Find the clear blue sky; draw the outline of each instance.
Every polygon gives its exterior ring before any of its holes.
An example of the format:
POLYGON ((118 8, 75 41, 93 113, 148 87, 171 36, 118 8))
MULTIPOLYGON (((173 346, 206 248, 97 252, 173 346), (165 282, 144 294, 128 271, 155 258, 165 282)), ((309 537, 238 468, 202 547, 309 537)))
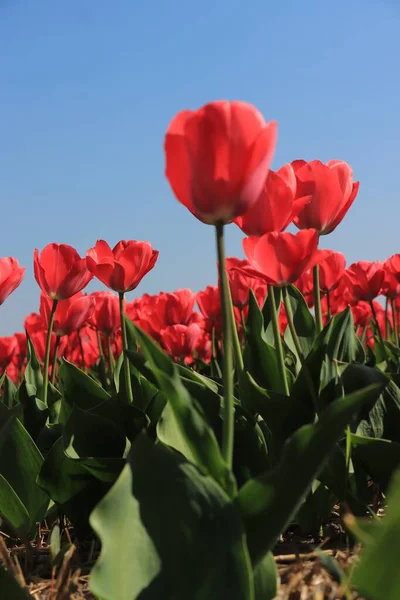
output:
MULTIPOLYGON (((100 237, 113 244, 122 239, 147 239, 161 252, 157 266, 143 281, 136 295, 189 287, 196 291, 216 280, 213 228, 200 224, 174 199, 164 175, 163 138, 169 122, 177 111, 220 98, 246 100, 256 105, 267 119, 279 121, 278 145, 272 168, 297 158, 342 159, 350 163, 361 186, 357 200, 337 231, 323 240, 323 246, 344 252, 350 261, 382 259, 400 250, 400 211, 398 187, 400 124, 400 7, 396 0, 291 0, 179 0, 114 0, 0 0, 0 183, 1 221, 0 256, 14 256, 28 269, 21 287, 1 306, 1 335, 6 335, 22 328, 24 315, 37 310, 39 294, 32 270, 33 250, 53 241, 74 245, 82 254, 100 237)), ((242 256, 242 233, 233 225, 228 228, 228 254, 242 256)), ((99 282, 89 288, 104 289, 99 282)))

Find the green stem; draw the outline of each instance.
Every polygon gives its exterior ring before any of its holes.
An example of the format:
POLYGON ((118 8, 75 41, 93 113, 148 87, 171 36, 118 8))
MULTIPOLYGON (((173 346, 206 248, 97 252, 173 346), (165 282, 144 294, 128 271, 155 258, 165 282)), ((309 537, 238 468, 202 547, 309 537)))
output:
POLYGON ((110 372, 111 377, 115 367, 115 365, 114 354, 112 349, 111 340, 111 336, 109 335, 107 336, 108 352, 108 356, 110 372))
POLYGON ((43 389, 43 402, 47 405, 48 386, 49 380, 49 363, 50 359, 51 339, 56 309, 57 308, 58 300, 53 298, 53 302, 50 315, 47 336, 45 353, 44 366, 43 389))
POLYGON ((396 345, 399 346, 398 329, 397 315, 396 312, 395 299, 391 298, 392 317, 393 323, 394 340, 396 345))
POLYGON ((388 312, 389 306, 389 299, 390 298, 386 297, 385 304, 385 337, 387 341, 389 338, 389 316, 388 312))
POLYGON ((272 322, 275 345, 278 361, 278 366, 284 389, 284 393, 289 396, 289 389, 286 372, 286 369, 284 361, 283 347, 279 327, 277 310, 274 292, 274 288, 272 285, 268 285, 268 299, 272 322))
POLYGON ((313 267, 313 282, 314 302, 315 312, 316 330, 317 334, 321 332, 323 327, 322 320, 321 301, 319 279, 319 268, 318 264, 313 267))
POLYGON ((377 317, 374 305, 372 300, 369 301, 374 321, 377 329, 378 335, 382 349, 383 354, 386 361, 388 363, 389 361, 386 350, 382 334, 377 317))
POLYGON ((294 324, 293 318, 293 314, 287 289, 285 286, 283 289, 283 297, 285 309, 288 321, 288 324, 294 344, 295 348, 300 360, 306 381, 310 391, 314 404, 315 410, 317 410, 317 397, 315 391, 314 384, 307 365, 296 330, 294 324))
POLYGON ((133 403, 133 395, 130 375, 130 371, 129 360, 127 356, 124 351, 128 348, 127 337, 126 324, 124 310, 124 293, 120 291, 119 296, 119 300, 120 314, 122 337, 122 341, 124 357, 123 359, 125 379, 127 397, 129 402, 133 403))
POLYGON ((54 384, 57 361, 58 348, 61 336, 57 335, 56 337, 53 355, 51 373, 51 378, 50 380, 52 384, 54 384))
POLYGON ((330 294, 329 290, 326 294, 327 304, 327 319, 328 323, 330 321, 332 317, 331 310, 330 294))
POLYGON ((224 396, 223 414, 222 445, 222 454, 229 468, 232 468, 233 458, 234 426, 233 376, 232 345, 232 320, 230 294, 228 279, 226 272, 225 259, 224 236, 224 224, 219 222, 216 226, 216 240, 218 263, 220 286, 220 296, 222 317, 223 339, 223 374, 224 396))
POLYGON ((84 351, 82 339, 80 329, 77 333, 78 337, 80 350, 81 356, 81 367, 83 371, 85 370, 85 366, 84 351))
POLYGON ((244 365, 241 346, 237 330, 236 322, 229 281, 224 262, 224 266, 222 275, 220 272, 220 279, 221 275, 225 280, 225 286, 227 290, 227 294, 226 294, 229 313, 231 324, 232 339, 234 355, 235 364, 237 369, 240 373, 244 371, 244 365))

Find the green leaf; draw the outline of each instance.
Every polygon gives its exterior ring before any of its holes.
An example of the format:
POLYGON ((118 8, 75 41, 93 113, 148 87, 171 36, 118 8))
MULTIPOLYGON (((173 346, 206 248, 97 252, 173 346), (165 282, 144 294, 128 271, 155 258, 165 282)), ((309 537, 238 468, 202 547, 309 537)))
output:
MULTIPOLYGON (((15 400, 17 392, 17 389, 12 381, 4 371, 3 377, 4 379, 4 383, 3 394, 1 400, 6 407, 10 409, 16 404, 15 400)), ((1 388, 1 383, 0 386, 1 388)))
POLYGON ((265 556, 255 568, 254 571, 254 584, 255 600, 274 600, 278 594, 279 576, 274 556, 271 551, 265 555, 265 556))
POLYGON ((142 434, 133 445, 128 464, 113 487, 92 513, 90 523, 102 542, 102 552, 90 576, 90 586, 93 593, 104 600, 131 600, 139 597, 144 600, 172 599, 177 600, 219 600, 224 597, 233 600, 250 600, 252 596, 252 581, 240 518, 236 506, 212 478, 203 474, 179 454, 159 444, 153 444, 146 434, 142 434))
MULTIPOLYGON (((313 345, 315 337, 315 322, 306 302, 300 291, 294 286, 290 285, 287 289, 288 298, 292 309, 294 326, 299 340, 302 351, 304 357, 307 357, 313 345)), ((295 347, 289 327, 285 330, 285 340, 290 349, 295 355, 297 358, 297 365, 301 365, 300 360, 295 347)))
POLYGON ((28 592, 24 590, 10 573, 6 570, 2 564, 0 564, 0 588, 3 598, 9 600, 31 600, 31 596, 28 592))
POLYGON ((233 494, 235 486, 232 475, 221 454, 214 432, 208 424, 198 403, 192 398, 183 384, 174 364, 152 340, 141 330, 134 325, 136 336, 162 391, 166 396, 173 411, 177 425, 191 453, 191 457, 199 467, 212 476, 229 494, 233 494))
POLYGON ((69 458, 65 455, 63 439, 61 437, 53 446, 46 457, 38 477, 38 484, 46 491, 48 495, 62 510, 72 523, 79 538, 83 538, 90 533, 90 527, 88 522, 89 516, 93 509, 109 489, 110 485, 96 479, 92 475, 81 461, 69 458))
POLYGON ((36 442, 40 433, 46 422, 49 416, 49 408, 35 394, 29 395, 29 392, 33 392, 33 386, 28 384, 24 380, 19 388, 17 395, 18 401, 21 405, 23 410, 20 419, 27 431, 36 442))
POLYGON ((93 379, 83 371, 65 359, 63 357, 58 374, 58 380, 62 397, 60 421, 64 423, 67 419, 74 405, 84 410, 88 410, 97 406, 104 401, 110 399, 110 395, 93 379))
MULTIPOLYGON (((0 455, 0 473, 12 488, 26 509, 30 519, 30 530, 34 529, 36 522, 42 520, 48 505, 48 498, 36 483, 36 479, 43 462, 43 458, 34 442, 20 421, 16 419, 9 428, 0 455)), ((6 425, 10 415, 0 411, 0 424, 6 425)))
POLYGON ((11 486, 4 477, 0 474, 0 518, 4 517, 16 530, 25 532, 29 531, 30 525, 30 517, 24 505, 11 486))
POLYGON ((243 356, 245 368, 260 385, 266 389, 285 394, 284 385, 280 376, 278 366, 276 349, 267 342, 264 327, 263 316, 253 292, 251 292, 250 297, 249 311, 246 328, 247 332, 247 342, 243 356))
POLYGON ((351 434, 352 452, 357 460, 361 463, 366 472, 370 475, 374 482, 378 484, 385 490, 388 486, 391 478, 394 472, 400 465, 400 444, 388 440, 364 437, 357 435, 351 434))
POLYGON ((353 570, 350 581, 351 585, 358 589, 362 595, 373 600, 398 600, 400 596, 400 572, 398 566, 398 558, 400 551, 400 474, 398 471, 393 478, 390 488, 388 499, 388 506, 382 526, 374 528, 374 542, 367 545, 361 555, 360 561, 353 570))
POLYGON ((273 461, 280 457, 283 445, 292 434, 303 425, 314 422, 315 412, 312 404, 304 402, 303 396, 288 396, 266 390, 258 385, 251 376, 250 374, 245 372, 244 376, 247 382, 247 393, 251 399, 255 412, 261 415, 267 425, 270 432, 270 440, 268 444, 268 449, 273 461))
POLYGON ((322 414, 317 424, 304 426, 297 431, 285 446, 279 465, 263 476, 250 481, 242 487, 239 493, 239 504, 245 522, 250 553, 254 563, 259 562, 266 553, 270 551, 281 533, 287 526, 308 492, 313 481, 318 475, 339 438, 343 436, 344 428, 358 412, 364 403, 379 395, 382 386, 375 385, 357 392, 331 404, 322 414))
POLYGON ((28 397, 35 396, 38 398, 42 399, 43 395, 43 378, 40 366, 35 349, 28 333, 26 333, 27 341, 27 363, 24 375, 24 379, 26 384, 26 389, 28 397))
POLYGON ((354 361, 361 363, 365 363, 365 353, 362 345, 355 332, 353 315, 350 307, 347 307, 344 311, 334 316, 327 331, 328 336, 327 343, 327 354, 332 360, 336 360, 342 362, 350 363, 354 361))

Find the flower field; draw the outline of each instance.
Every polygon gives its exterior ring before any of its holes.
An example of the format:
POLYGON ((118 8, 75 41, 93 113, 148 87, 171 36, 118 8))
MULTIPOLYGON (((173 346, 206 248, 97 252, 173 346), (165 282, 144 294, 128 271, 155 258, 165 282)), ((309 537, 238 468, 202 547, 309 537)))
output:
MULTIPOLYGON (((25 331, 0 339, 0 598, 6 600, 96 598, 103 600, 272 600, 276 598, 364 598, 372 600, 399 600, 400 586, 397 569, 400 520, 400 254, 375 262, 361 261, 347 266, 343 253, 319 248, 319 240, 339 227, 360 190, 348 163, 295 160, 274 171, 270 167, 277 141, 277 123, 267 121, 250 103, 221 101, 175 115, 165 134, 165 174, 178 201, 198 220, 215 229, 217 284, 199 292, 183 289, 129 299, 149 271, 157 268, 158 253, 148 241, 122 240, 113 248, 101 239, 82 257, 68 244, 53 243, 33 253, 38 296, 24 322, 25 331), (245 259, 225 256, 224 233, 227 225, 242 229, 245 259), (100 290, 87 295, 84 288, 95 278, 100 290), (314 560, 301 571, 299 556, 314 560), (297 233, 286 231, 293 224, 297 233)), ((0 258, 0 303, 12 301, 12 293, 23 281, 25 271, 16 258, 0 258)))

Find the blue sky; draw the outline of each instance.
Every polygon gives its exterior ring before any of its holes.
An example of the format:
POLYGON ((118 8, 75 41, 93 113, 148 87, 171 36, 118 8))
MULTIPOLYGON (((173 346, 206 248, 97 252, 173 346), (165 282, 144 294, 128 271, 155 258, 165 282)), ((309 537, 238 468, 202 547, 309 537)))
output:
MULTIPOLYGON (((338 0, 334 3, 317 0, 253 0, 246 2, 235 0, 154 0, 150 2, 95 0, 0 0, 0 189, 1 223, 0 256, 15 256, 28 270, 21 286, 1 307, 1 335, 7 335, 22 329, 24 315, 38 309, 39 291, 32 272, 33 250, 53 241, 74 245, 82 254, 101 237, 114 244, 121 239, 148 239, 161 254, 156 267, 143 281, 136 295, 189 287, 196 291, 216 281, 213 228, 201 224, 175 200, 164 176, 163 136, 171 119, 180 109, 196 107, 215 99, 241 99, 255 104, 268 120, 278 120, 278 144, 272 167, 276 168, 296 158, 329 160, 337 157, 350 163, 361 186, 358 198, 338 230, 324 239, 322 245, 345 253, 349 264, 356 260, 383 259, 400 250, 399 227, 400 208, 397 183, 400 131, 400 37, 400 7, 395 0, 338 0)), ((227 228, 227 255, 243 256, 240 231, 233 224, 227 228)), ((104 289, 100 282, 91 285, 89 289, 104 289)))

